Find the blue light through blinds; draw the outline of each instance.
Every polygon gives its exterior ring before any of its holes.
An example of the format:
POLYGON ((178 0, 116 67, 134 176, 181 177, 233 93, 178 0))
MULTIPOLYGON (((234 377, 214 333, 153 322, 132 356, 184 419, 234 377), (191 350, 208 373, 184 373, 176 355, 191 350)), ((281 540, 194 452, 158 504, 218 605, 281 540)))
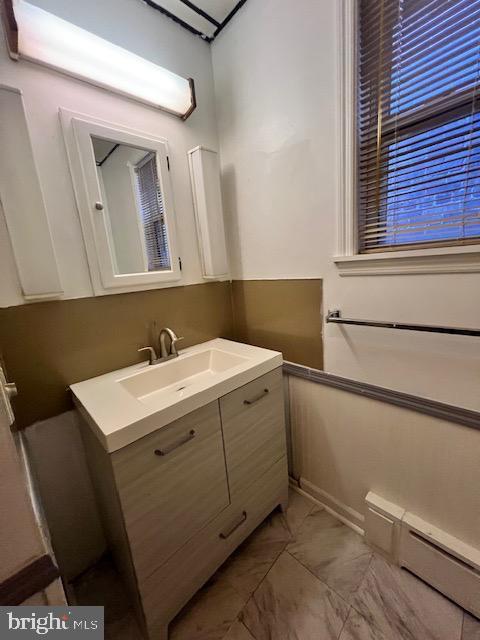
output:
POLYGON ((436 243, 459 243, 480 240, 480 101, 477 94, 480 77, 480 0, 361 0, 358 103, 359 154, 358 163, 359 191, 359 243, 362 251, 374 251, 436 243))

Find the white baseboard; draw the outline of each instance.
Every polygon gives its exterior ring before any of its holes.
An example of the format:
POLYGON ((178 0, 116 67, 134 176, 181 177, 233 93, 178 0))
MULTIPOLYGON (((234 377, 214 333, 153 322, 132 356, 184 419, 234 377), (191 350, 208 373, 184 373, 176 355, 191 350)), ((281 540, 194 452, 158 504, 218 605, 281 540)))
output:
POLYGON ((338 500, 323 490, 303 478, 298 481, 290 479, 290 485, 293 490, 310 500, 315 504, 323 508, 330 514, 338 519, 357 533, 364 536, 364 531, 363 527, 364 517, 353 509, 338 500))

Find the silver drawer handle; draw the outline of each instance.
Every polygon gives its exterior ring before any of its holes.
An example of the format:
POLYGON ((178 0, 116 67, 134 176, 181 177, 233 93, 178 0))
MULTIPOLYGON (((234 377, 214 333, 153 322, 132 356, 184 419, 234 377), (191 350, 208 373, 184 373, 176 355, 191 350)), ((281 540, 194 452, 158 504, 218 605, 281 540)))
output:
POLYGON ((251 405, 262 399, 264 397, 269 393, 269 389, 265 388, 262 392, 253 398, 249 400, 244 400, 244 404, 247 405, 251 405))
POLYGON ((170 453, 181 446, 185 444, 191 440, 196 436, 196 432, 193 428, 189 433, 189 434, 184 437, 166 448, 162 449, 157 449, 154 451, 155 455, 160 456, 164 456, 170 453))
POLYGON ((221 533, 220 532, 219 537, 224 540, 228 538, 246 521, 247 517, 247 512, 243 510, 241 520, 225 533, 221 533))

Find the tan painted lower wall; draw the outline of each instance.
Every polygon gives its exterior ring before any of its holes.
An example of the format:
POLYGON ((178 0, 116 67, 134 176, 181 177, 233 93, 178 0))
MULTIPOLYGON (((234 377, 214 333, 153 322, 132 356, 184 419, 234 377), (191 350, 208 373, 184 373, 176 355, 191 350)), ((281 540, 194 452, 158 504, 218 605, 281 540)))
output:
POLYGON ((348 517, 348 511, 364 514, 364 498, 370 490, 408 510, 476 548, 480 547, 480 431, 419 413, 290 376, 289 381, 294 473, 318 489, 317 494, 325 497, 330 506, 340 505, 339 513, 348 517))
POLYGON ((149 334, 154 320, 159 328, 169 326, 186 339, 180 344, 184 347, 217 337, 233 338, 233 322, 229 281, 100 297, 38 303, 0 309, 0 347, 9 378, 17 383, 18 397, 13 401, 18 426, 24 427, 32 423, 61 413, 72 407, 67 390, 68 385, 113 370, 133 364, 141 359, 137 348, 153 343, 149 334))
POLYGON ((220 336, 242 340, 284 351, 285 357, 303 364, 321 367, 321 282, 290 280, 234 283, 232 292, 229 281, 138 293, 34 304, 0 310, 0 341, 9 377, 17 383, 19 394, 15 401, 15 412, 19 426, 35 425, 25 431, 29 454, 47 518, 54 550, 64 579, 71 579, 90 566, 104 550, 104 542, 83 454, 79 447, 79 435, 67 387, 71 383, 131 364, 139 360, 137 348, 150 343, 149 328, 154 319, 159 327, 167 325, 185 337, 182 347, 220 336), (236 337, 233 321, 233 300, 238 305, 237 324, 240 334, 236 337))
POLYGON ((321 322, 322 291, 321 280, 263 280, 252 281, 218 282, 109 296, 38 303, 0 309, 0 348, 9 378, 16 382, 19 393, 14 404, 18 427, 23 427, 59 414, 72 407, 67 388, 72 383, 132 364, 140 360, 136 349, 155 342, 151 330, 153 321, 157 322, 157 329, 168 325, 185 338, 181 348, 220 336, 282 351, 286 360, 318 368, 323 366, 321 322))
POLYGON ((267 348, 282 351, 285 360, 319 369, 323 369, 322 318, 322 281, 318 279, 284 279, 280 280, 252 280, 232 281, 232 295, 236 338, 241 341, 267 348))

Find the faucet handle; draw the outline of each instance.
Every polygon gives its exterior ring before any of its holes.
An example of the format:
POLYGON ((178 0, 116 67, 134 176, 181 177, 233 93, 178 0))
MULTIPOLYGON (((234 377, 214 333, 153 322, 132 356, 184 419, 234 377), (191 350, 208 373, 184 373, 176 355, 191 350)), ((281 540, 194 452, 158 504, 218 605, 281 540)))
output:
POLYGON ((139 353, 144 351, 148 351, 149 353, 149 363, 150 365, 154 364, 157 359, 157 354, 154 348, 150 346, 149 346, 138 349, 139 353))
POLYGON ((171 342, 170 351, 171 355, 178 355, 176 347, 176 343, 184 339, 184 337, 183 336, 179 337, 175 336, 176 337, 171 338, 171 342))

